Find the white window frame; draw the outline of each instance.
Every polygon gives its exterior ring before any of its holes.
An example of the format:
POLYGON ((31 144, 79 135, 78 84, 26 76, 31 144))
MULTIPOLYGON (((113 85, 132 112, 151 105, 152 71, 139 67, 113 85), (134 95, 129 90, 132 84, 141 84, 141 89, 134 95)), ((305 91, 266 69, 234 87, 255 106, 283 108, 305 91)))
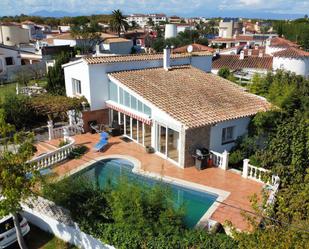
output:
POLYGON ((81 96, 82 95, 81 82, 80 80, 73 78, 72 79, 72 89, 73 95, 81 96))

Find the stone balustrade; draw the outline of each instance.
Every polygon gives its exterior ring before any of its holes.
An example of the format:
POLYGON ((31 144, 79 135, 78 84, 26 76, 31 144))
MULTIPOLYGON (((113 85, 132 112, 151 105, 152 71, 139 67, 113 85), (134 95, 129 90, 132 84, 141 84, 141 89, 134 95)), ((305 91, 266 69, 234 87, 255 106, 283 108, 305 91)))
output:
POLYGON ((67 159, 68 156, 74 148, 75 144, 75 140, 70 137, 65 140, 69 142, 68 143, 62 147, 37 157, 29 161, 29 163, 33 164, 34 168, 37 170, 39 170, 52 166, 57 163, 63 160, 67 159))
POLYGON ((259 167, 254 166, 250 164, 249 163, 249 159, 244 159, 243 162, 243 170, 242 175, 244 178, 248 178, 257 181, 257 182, 268 183, 270 182, 270 175, 269 177, 270 172, 269 170, 259 167))
POLYGON ((211 155, 211 157, 213 165, 214 165, 224 170, 227 170, 228 168, 228 161, 229 153, 226 151, 222 152, 224 153, 219 153, 214 151, 210 151, 211 155))

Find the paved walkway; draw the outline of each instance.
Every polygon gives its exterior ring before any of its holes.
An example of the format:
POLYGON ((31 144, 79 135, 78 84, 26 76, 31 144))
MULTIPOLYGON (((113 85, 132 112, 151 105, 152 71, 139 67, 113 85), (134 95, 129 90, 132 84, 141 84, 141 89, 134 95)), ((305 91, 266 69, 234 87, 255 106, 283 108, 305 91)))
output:
MULTIPOLYGON (((239 208, 252 211, 251 205, 249 199, 254 193, 260 198, 263 185, 254 181, 242 178, 239 174, 234 173, 230 171, 225 171, 214 167, 199 171, 192 167, 184 169, 179 168, 166 160, 154 154, 148 154, 143 147, 133 142, 128 143, 123 141, 118 137, 112 137, 109 141, 109 147, 103 152, 94 152, 92 148, 99 140, 99 134, 88 134, 76 135, 74 138, 77 144, 85 145, 89 148, 89 152, 79 159, 67 161, 52 170, 59 176, 66 174, 89 161, 96 158, 106 155, 119 154, 134 157, 140 161, 143 170, 192 182, 206 186, 230 192, 230 194, 224 203, 235 206, 239 208)), ((231 221, 235 227, 241 230, 248 230, 249 226, 243 217, 240 210, 226 205, 220 204, 211 217, 213 219, 223 224, 227 220, 231 221)), ((48 142, 52 145, 59 145, 59 139, 48 142)))

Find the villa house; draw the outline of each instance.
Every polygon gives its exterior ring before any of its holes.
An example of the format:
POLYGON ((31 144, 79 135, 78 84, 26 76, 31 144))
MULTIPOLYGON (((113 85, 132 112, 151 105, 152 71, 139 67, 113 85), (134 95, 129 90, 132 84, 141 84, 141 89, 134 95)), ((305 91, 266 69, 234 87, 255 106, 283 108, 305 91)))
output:
POLYGON ((181 167, 187 167, 192 166, 194 162, 192 156, 196 149, 202 147, 219 152, 230 150, 234 143, 236 138, 246 133, 250 117, 258 112, 268 110, 271 106, 266 100, 258 96, 248 93, 242 88, 231 82, 210 73, 212 60, 212 54, 205 52, 186 54, 170 54, 170 49, 165 49, 164 54, 116 56, 85 58, 63 65, 65 76, 67 96, 85 96, 90 104, 90 111, 83 113, 84 124, 93 121, 122 127, 124 135, 140 145, 153 147, 157 154, 181 167))

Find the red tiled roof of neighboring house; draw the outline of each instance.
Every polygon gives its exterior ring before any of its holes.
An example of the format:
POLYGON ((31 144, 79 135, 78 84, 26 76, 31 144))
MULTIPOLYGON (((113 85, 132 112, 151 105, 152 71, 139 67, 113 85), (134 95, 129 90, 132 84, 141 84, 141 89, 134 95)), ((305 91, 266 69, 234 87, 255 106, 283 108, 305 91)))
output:
MULTIPOLYGON (((199 44, 195 43, 194 43, 192 44, 191 44, 193 48, 193 52, 207 51, 212 53, 216 51, 215 50, 214 48, 199 44)), ((177 48, 173 49, 173 53, 187 53, 187 51, 188 45, 185 46, 184 46, 177 48)))
POLYGON ((167 71, 162 68, 158 68, 118 72, 109 74, 117 80, 183 124, 188 128, 210 125, 229 120, 255 115, 257 112, 269 110, 272 106, 265 99, 247 92, 243 88, 232 82, 210 73, 207 73, 191 66, 179 66, 167 71))
MULTIPOLYGON (((149 54, 144 53, 146 54, 133 54, 129 55, 113 56, 108 56, 88 57, 84 57, 83 60, 87 62, 85 63, 92 64, 110 63, 121 62, 139 61, 156 60, 162 60, 163 58, 163 53, 149 54)), ((211 56, 212 54, 208 52, 195 52, 191 53, 173 54, 171 56, 172 60, 174 58, 185 58, 193 56, 211 56)))
POLYGON ((277 47, 298 47, 300 46, 295 43, 284 38, 280 37, 275 37, 270 40, 270 46, 277 47))
POLYGON ((243 49, 243 50, 245 54, 245 56, 249 56, 249 52, 251 49, 251 56, 259 56, 260 52, 264 53, 263 54, 263 56, 268 56, 266 55, 265 54, 265 47, 257 47, 259 48, 247 49, 243 49))
POLYGON ((254 68, 259 69, 272 70, 273 57, 264 55, 263 57, 247 56, 242 60, 241 60, 239 55, 220 55, 213 58, 212 68, 216 69, 220 69, 221 68, 226 67, 232 70, 236 70, 244 68, 254 68))
POLYGON ((240 35, 232 38, 225 38, 219 37, 212 40, 210 41, 215 42, 232 42, 247 41, 251 41, 255 40, 253 36, 240 35))
POLYGON ((275 57, 295 58, 308 57, 309 57, 309 52, 293 47, 290 47, 286 49, 281 51, 276 52, 272 55, 275 57))

